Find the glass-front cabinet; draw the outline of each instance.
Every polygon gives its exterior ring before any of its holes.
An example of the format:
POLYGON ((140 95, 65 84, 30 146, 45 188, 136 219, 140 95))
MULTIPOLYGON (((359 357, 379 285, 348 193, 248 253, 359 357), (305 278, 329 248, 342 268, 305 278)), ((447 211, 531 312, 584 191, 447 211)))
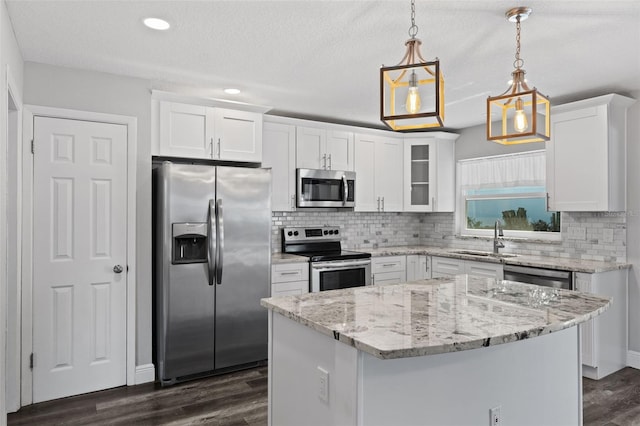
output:
POLYGON ((455 167, 454 142, 459 135, 441 132, 434 132, 429 137, 409 135, 405 136, 404 157, 404 169, 405 173, 404 180, 404 211, 437 212, 453 212, 455 207, 455 167))

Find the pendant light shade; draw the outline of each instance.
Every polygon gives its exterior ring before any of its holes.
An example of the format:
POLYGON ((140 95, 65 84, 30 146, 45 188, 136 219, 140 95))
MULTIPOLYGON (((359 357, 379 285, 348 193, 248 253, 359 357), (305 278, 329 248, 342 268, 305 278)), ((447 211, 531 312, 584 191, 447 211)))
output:
POLYGON ((534 142, 542 142, 550 139, 550 103, 548 97, 538 92, 536 88, 530 89, 524 76, 526 72, 522 67, 524 62, 520 57, 520 22, 529 16, 531 9, 527 7, 520 7, 508 10, 505 15, 509 21, 516 22, 517 32, 516 41, 517 45, 514 64, 510 86, 504 93, 487 99, 487 139, 498 143, 507 145, 534 142))
POLYGON ((444 80, 437 57, 434 61, 426 61, 420 52, 421 40, 416 38, 418 28, 415 24, 415 4, 412 0, 411 25, 409 31, 410 39, 405 42, 406 49, 405 54, 401 61, 396 66, 380 67, 380 101, 381 121, 393 131, 413 131, 422 129, 444 127, 444 80))

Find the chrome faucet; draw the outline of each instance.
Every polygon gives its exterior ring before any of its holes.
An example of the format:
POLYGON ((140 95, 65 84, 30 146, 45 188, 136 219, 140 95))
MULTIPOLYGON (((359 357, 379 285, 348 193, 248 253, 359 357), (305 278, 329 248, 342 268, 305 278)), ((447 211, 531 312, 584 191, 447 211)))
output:
POLYGON ((503 248, 505 247, 504 243, 499 237, 504 237, 502 225, 500 220, 496 220, 494 227, 493 251, 494 255, 499 253, 499 248, 503 248))

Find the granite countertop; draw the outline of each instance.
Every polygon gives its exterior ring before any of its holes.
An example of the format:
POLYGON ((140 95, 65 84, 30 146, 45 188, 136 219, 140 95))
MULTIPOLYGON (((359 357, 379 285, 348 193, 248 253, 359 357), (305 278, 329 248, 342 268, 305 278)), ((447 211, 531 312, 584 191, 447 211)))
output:
POLYGON ((573 291, 557 290, 521 283, 461 275, 446 279, 426 280, 403 284, 361 287, 300 295, 261 299, 261 305, 275 312, 381 359, 403 358, 467 350, 522 340, 572 327, 604 312, 611 303, 609 299, 573 291))
MULTIPOLYGON (((386 247, 375 249, 366 249, 360 250, 369 252, 374 257, 400 255, 413 255, 411 254, 437 256, 494 263, 500 263, 510 265, 527 266, 576 272, 595 273, 621 269, 628 269, 631 265, 626 263, 608 262, 600 261, 525 255, 513 255, 506 253, 502 253, 498 256, 481 256, 470 254, 457 253, 462 249, 442 248, 436 248, 425 246, 398 246, 396 247, 386 247)), ((468 250, 472 252, 475 250, 468 250)))
POLYGON ((278 252, 276 253, 272 253, 271 258, 271 264, 288 263, 301 263, 310 262, 308 257, 291 254, 278 252))

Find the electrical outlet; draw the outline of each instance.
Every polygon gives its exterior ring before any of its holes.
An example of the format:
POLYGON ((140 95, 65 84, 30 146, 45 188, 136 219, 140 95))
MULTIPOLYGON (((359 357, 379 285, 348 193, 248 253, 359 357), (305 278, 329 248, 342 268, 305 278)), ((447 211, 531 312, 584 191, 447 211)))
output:
POLYGON ((501 406, 497 406, 495 407, 490 409, 490 426, 501 426, 502 424, 501 416, 500 409, 501 411, 501 406))
POLYGON ((329 372, 322 368, 323 367, 318 366, 318 379, 319 393, 318 395, 321 400, 328 403, 329 395, 329 372))

